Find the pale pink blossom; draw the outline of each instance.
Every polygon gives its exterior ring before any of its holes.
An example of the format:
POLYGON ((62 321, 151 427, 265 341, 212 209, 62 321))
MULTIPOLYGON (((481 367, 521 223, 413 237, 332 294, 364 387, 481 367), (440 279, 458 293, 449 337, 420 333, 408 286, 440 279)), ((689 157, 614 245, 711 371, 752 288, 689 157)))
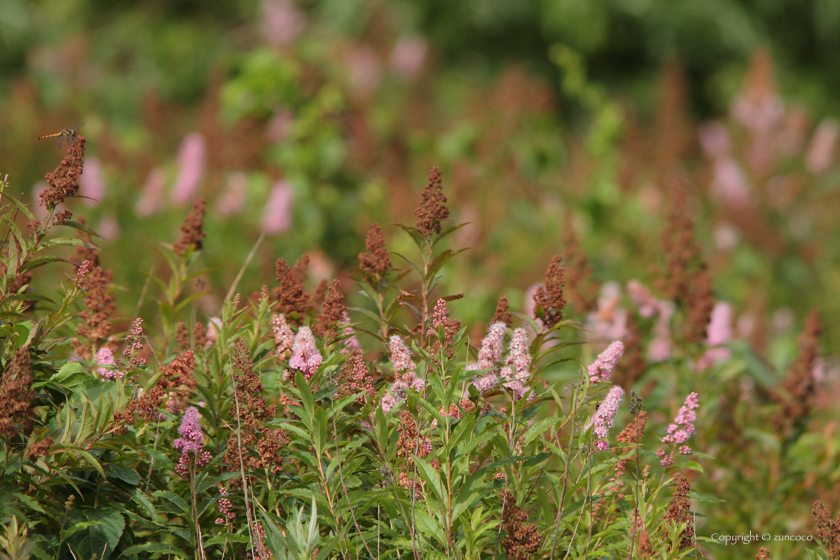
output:
POLYGON ((806 158, 806 164, 809 171, 815 174, 821 174, 826 172, 831 167, 836 149, 838 134, 838 125, 834 120, 828 119, 824 119, 819 125, 810 144, 806 158))
POLYGON ((506 366, 500 370, 500 375, 503 379, 508 380, 514 379, 520 381, 527 380, 530 374, 530 369, 532 358, 529 352, 528 345, 528 336, 524 327, 515 329, 511 340, 508 357, 506 361, 506 366))
POLYGON ((389 64, 392 71, 404 77, 413 77, 420 71, 426 56, 428 48, 426 40, 419 36, 400 37, 390 54, 389 64))
POLYGON ((193 453, 194 461, 197 466, 204 466, 211 460, 211 454, 203 449, 203 434, 201 426, 199 422, 200 415, 196 407, 191 406, 186 411, 183 417, 182 422, 178 430, 182 437, 178 438, 173 442, 173 446, 176 450, 180 448, 182 453, 176 471, 184 477, 188 472, 189 456, 189 452, 193 453))
POLYGON ((694 423, 696 419, 696 413, 693 411, 699 407, 697 392, 693 392, 688 395, 683 406, 679 410, 674 422, 668 426, 668 434, 662 438, 662 443, 669 443, 684 444, 695 432, 694 423))
POLYGON ((615 422, 615 417, 624 394, 624 390, 621 386, 614 385, 610 390, 605 398, 601 403, 591 419, 584 428, 585 432, 589 427, 593 427, 594 432, 599 439, 596 443, 596 448, 601 451, 606 451, 609 447, 607 440, 609 428, 613 427, 615 422))
POLYGON ((501 322, 494 322, 489 327, 487 336, 483 340, 478 355, 478 361, 470 364, 466 367, 466 371, 487 370, 495 369, 502 360, 503 344, 506 327, 505 323, 501 322))
POLYGON ((123 376, 123 372, 118 369, 109 369, 100 366, 115 366, 115 357, 112 351, 107 346, 99 349, 96 355, 96 362, 100 365, 97 368, 97 372, 104 378, 114 380, 118 375, 122 380, 123 376))
POLYGON ((657 337, 652 339, 648 347, 648 360, 652 363, 658 363, 669 359, 672 355, 672 342, 670 338, 666 337, 657 337))
POLYGON ((275 340, 276 355, 284 359, 287 352, 291 350, 294 342, 294 333, 287 323, 283 314, 273 316, 272 323, 272 330, 275 340))
POLYGON ((208 345, 218 339, 219 332, 221 328, 222 324, 221 318, 217 317, 212 317, 208 320, 207 331, 206 335, 208 339, 208 345))
POLYGON ((290 367, 294 368, 303 372, 307 380, 311 378, 322 362, 322 357, 316 346, 313 334, 309 327, 304 326, 299 328, 298 332, 295 337, 292 348, 292 356, 288 363, 290 367))
POLYGON ((345 54, 345 65, 349 72, 349 83, 351 90, 360 96, 365 98, 370 96, 377 88, 381 75, 380 63, 375 51, 369 47, 355 47, 347 50, 345 54))
POLYGON ((262 231, 268 234, 275 234, 287 230, 291 224, 291 214, 293 193, 288 181, 278 181, 273 185, 266 203, 262 221, 262 231))
POLYGON ((732 308, 728 303, 720 301, 715 304, 712 311, 711 318, 707 331, 707 344, 713 346, 725 344, 729 342, 732 336, 732 308))
POLYGON ((387 414, 391 410, 396 406, 398 406, 399 402, 393 393, 389 392, 382 396, 381 404, 383 412, 387 414))
POLYGON ((398 335, 391 335, 390 342, 391 362, 395 373, 399 372, 412 371, 416 370, 416 366, 411 360, 409 351, 402 340, 398 335))
POLYGON ((119 233, 119 226, 117 220, 111 215, 105 215, 100 221, 97 227, 98 232, 105 240, 110 241, 117 237, 119 233))
POLYGON ((728 252, 734 249, 737 245, 740 239, 740 232, 735 226, 729 223, 721 223, 715 225, 713 232, 713 238, 717 249, 724 252, 728 252))
POLYGON ((497 375, 493 373, 486 373, 486 374, 473 378, 472 384, 476 387, 481 394, 495 387, 498 383, 499 379, 497 375))
POLYGON ((654 316, 658 310, 658 299, 651 294, 650 291, 639 281, 634 279, 628 282, 626 287, 628 294, 638 309, 639 315, 644 318, 649 318, 654 316))
POLYGON ((727 156, 716 159, 713 165, 713 179, 710 192, 717 200, 725 203, 734 208, 740 208, 746 206, 749 202, 749 189, 746 178, 739 165, 733 158, 727 156))
POLYGON ((105 195, 106 189, 101 162, 97 157, 86 158, 82 175, 78 177, 79 191, 80 196, 88 197, 83 200, 87 206, 95 207, 101 202, 105 195))
POLYGON ((721 122, 717 121, 710 121, 700 126, 698 133, 701 146, 708 159, 715 159, 727 154, 731 151, 731 139, 727 130, 721 122))
POLYGON ((198 186, 205 173, 207 162, 207 151, 205 137, 199 133, 191 133, 185 137, 181 144, 177 157, 177 162, 179 169, 176 179, 171 191, 171 201, 177 205, 185 204, 194 200, 198 191, 198 186))
POLYGON ((138 216, 143 217, 149 216, 160 212, 164 207, 164 195, 166 183, 166 173, 162 168, 156 167, 150 171, 145 183, 141 190, 141 194, 140 198, 135 206, 135 212, 138 216))
POLYGON ((294 42, 306 27, 306 16, 289 0, 264 0, 261 5, 263 18, 260 27, 263 34, 270 44, 280 47, 286 46, 294 42))
POLYGON ((609 347, 598 356, 595 362, 588 367, 588 373, 590 377, 590 383, 606 382, 609 381, 610 375, 623 353, 624 347, 622 341, 613 341, 609 347))
POLYGON ((342 313, 342 319, 339 323, 339 327, 343 327, 344 342, 344 346, 339 353, 346 355, 357 349, 361 349, 361 346, 356 336, 356 331, 351 325, 351 320, 346 310, 342 313))
POLYGON ((766 133, 774 129, 779 123, 784 113, 784 106, 780 98, 775 94, 769 93, 757 99, 748 93, 737 97, 732 106, 732 113, 735 119, 755 134, 760 133, 766 133))
POLYGON ((591 330, 590 340, 595 341, 622 340, 627 334, 626 326, 627 318, 627 311, 620 306, 621 296, 621 289, 619 284, 615 282, 607 282, 602 287, 600 296, 598 300, 598 309, 594 312, 589 314, 588 323, 591 330))
POLYGON ((234 171, 228 175, 224 190, 220 197, 217 199, 216 206, 217 211, 224 216, 231 216, 239 213, 245 201, 248 183, 248 177, 244 172, 238 171, 234 171))

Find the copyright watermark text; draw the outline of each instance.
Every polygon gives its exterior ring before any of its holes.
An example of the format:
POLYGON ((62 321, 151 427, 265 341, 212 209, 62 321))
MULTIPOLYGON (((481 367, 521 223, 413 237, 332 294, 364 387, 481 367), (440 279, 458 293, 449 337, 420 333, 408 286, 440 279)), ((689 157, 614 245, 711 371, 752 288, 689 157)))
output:
POLYGON ((750 531, 749 533, 737 534, 728 535, 728 534, 715 533, 711 535, 711 539, 718 542, 723 543, 727 546, 739 544, 747 544, 753 542, 784 541, 797 541, 812 542, 814 538, 810 535, 775 535, 768 533, 757 534, 750 531))

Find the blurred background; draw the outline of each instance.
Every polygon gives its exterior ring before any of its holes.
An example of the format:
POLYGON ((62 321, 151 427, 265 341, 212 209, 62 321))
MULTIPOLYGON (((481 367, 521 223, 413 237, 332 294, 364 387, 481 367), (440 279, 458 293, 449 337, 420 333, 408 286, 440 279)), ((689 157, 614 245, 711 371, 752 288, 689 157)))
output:
MULTIPOLYGON (((82 122, 87 148, 81 198, 67 202, 76 217, 83 215, 103 235, 101 266, 113 269, 122 331, 136 315, 153 318, 155 306, 143 293, 146 273, 166 270, 156 244, 177 241, 181 224, 198 196, 208 200, 201 287, 211 293, 197 300, 198 321, 213 316, 260 234, 266 234, 237 289, 246 296, 273 282, 275 259, 311 255, 309 290, 321 279, 352 276, 370 222, 381 222, 391 251, 411 253, 411 240, 386 223, 410 223, 431 166, 440 166, 452 219, 471 223, 451 238, 452 248, 470 247, 444 271, 442 293, 468 292, 449 309, 480 338, 500 295, 506 294, 514 311, 524 311, 552 256, 577 244, 592 270, 590 304, 602 293, 598 322, 611 321, 609 302, 632 279, 652 288, 664 260, 667 206, 676 184, 685 185, 697 240, 712 274, 714 300, 731 304, 730 326, 741 347, 727 376, 780 379, 797 354, 796 337, 810 308, 818 308, 823 322, 821 382, 838 377, 832 360, 840 343, 840 168, 837 163, 840 75, 840 3, 835 0, 519 0, 396 0, 215 0, 0 0, 0 173, 9 174, 9 193, 35 206, 45 177, 64 157, 54 141, 35 138, 82 122)), ((731 527, 757 530, 761 513, 750 510, 731 527)), ((789 504, 778 503, 779 527, 801 531, 804 522, 785 522, 789 504)), ((54 290, 62 278, 41 275, 32 289, 54 290)), ((569 308, 571 318, 586 320, 583 307, 569 308)), ((825 411, 832 409, 828 392, 820 397, 825 411)), ((343 284, 353 304, 352 282, 343 284)))

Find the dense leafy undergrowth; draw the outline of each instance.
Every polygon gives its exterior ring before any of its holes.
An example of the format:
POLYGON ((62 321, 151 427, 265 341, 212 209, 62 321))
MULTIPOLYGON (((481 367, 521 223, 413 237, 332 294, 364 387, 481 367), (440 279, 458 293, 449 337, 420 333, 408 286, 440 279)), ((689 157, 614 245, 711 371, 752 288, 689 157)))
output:
POLYGON ((202 317, 195 302, 201 297, 204 199, 195 202, 177 243, 159 245, 169 269, 163 276, 150 275, 138 302, 153 296, 159 308, 156 317, 128 317, 126 332, 116 332, 115 279, 96 251, 97 234, 58 205, 76 192, 84 161, 84 137, 76 136, 66 158, 47 179, 40 220, 20 201, 4 196, 4 240, 0 301, 3 375, 0 390, 0 500, 5 558, 370 558, 625 558, 730 557, 776 554, 835 558, 840 542, 829 512, 813 499, 821 493, 831 507, 838 465, 834 424, 821 421, 824 363, 819 355, 820 320, 815 311, 806 320, 794 365, 777 372, 756 358, 748 346, 733 338, 731 308, 713 297, 709 272, 694 239, 683 190, 675 186, 663 248, 666 259, 658 298, 638 281, 621 288, 588 289, 586 257, 566 251, 552 260, 526 311, 513 314, 504 296, 476 339, 448 309, 471 294, 467 285, 460 294, 440 294, 439 277, 460 251, 448 245, 461 225, 450 226, 438 169, 433 170, 415 213, 416 225, 397 227, 415 246, 411 254, 388 252, 380 225, 372 225, 353 280, 364 304, 346 310, 343 292, 350 280, 321 283, 312 295, 303 288, 310 259, 276 261, 276 278, 250 297, 242 297, 233 283, 217 317, 202 317), (50 295, 28 287, 45 266, 63 270, 66 278, 50 295), (748 531, 782 536, 782 540, 726 546, 721 539, 748 531), (75 239, 59 235, 67 226, 78 231, 75 239))

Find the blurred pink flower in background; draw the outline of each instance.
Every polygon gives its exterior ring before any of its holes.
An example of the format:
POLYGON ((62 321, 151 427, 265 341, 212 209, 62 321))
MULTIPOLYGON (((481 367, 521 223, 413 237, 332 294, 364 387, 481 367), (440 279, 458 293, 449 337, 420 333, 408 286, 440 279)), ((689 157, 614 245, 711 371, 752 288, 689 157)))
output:
POLYGON ((111 215, 107 215, 101 219, 96 231, 106 240, 110 241, 116 238, 119 233, 119 226, 117 220, 111 215))
POLYGON ((375 51, 369 47, 356 47, 348 50, 345 56, 345 64, 349 73, 349 83, 350 87, 354 92, 362 97, 369 97, 375 90, 378 85, 381 73, 379 61, 375 51))
POLYGON ((280 47, 293 43, 304 30, 306 26, 306 16, 289 0, 264 0, 261 5, 263 19, 260 26, 262 33, 270 44, 280 47))
POLYGON ((422 37, 416 36, 408 36, 406 37, 401 37, 394 46, 390 55, 389 64, 392 71, 404 77, 414 77, 421 69, 427 53, 428 47, 426 42, 422 37))
POLYGON ((746 206, 749 201, 749 190, 745 176, 737 162, 732 157, 722 157, 715 160, 713 166, 713 179, 710 192, 716 199, 736 208, 746 206))
POLYGON ((620 306, 621 286, 615 282, 607 282, 602 287, 600 296, 598 300, 598 310, 589 314, 588 322, 591 331, 590 340, 597 341, 620 340, 626 336, 627 311, 620 306))
POLYGON ((85 160, 83 174, 78 178, 79 186, 79 194, 89 198, 83 199, 85 204, 92 207, 97 206, 105 196, 106 186, 104 182, 101 162, 98 158, 90 157, 85 160))
POLYGON ((243 172, 239 171, 234 171, 228 175, 223 192, 216 202, 216 208, 219 213, 224 216, 231 216, 240 212, 245 201, 248 183, 247 175, 243 172))
POLYGON ((278 110, 271 119, 268 124, 266 131, 266 135, 267 139, 274 143, 279 143, 286 139, 292 129, 294 121, 294 116, 292 112, 288 110, 278 110))
POLYGON ((652 295, 646 287, 638 280, 633 279, 628 282, 626 287, 628 294, 638 309, 639 315, 644 318, 649 318, 654 316, 658 310, 658 299, 652 295))
POLYGON ((700 126, 698 133, 698 137, 702 148, 708 159, 715 159, 721 157, 729 153, 731 149, 731 139, 727 130, 721 122, 717 121, 710 121, 700 126))
POLYGON ((721 251, 730 251, 736 247, 740 239, 740 232, 735 226, 729 223, 721 223, 714 226, 713 237, 717 249, 721 251))
POLYGON ((824 119, 817 128, 809 147, 806 160, 806 164, 809 171, 815 174, 822 174, 829 170, 832 164, 838 136, 838 125, 833 119, 824 119))
POLYGON ((717 302, 712 310, 711 319, 707 329, 707 344, 713 348, 708 348, 700 359, 697 364, 697 370, 701 371, 726 360, 731 357, 732 353, 730 349, 721 346, 729 342, 732 337, 733 331, 732 327, 733 315, 731 306, 725 302, 717 302))
POLYGON ((276 182, 270 191, 268 200, 266 203, 262 221, 262 231, 268 234, 274 234, 284 231, 289 228, 291 222, 292 190, 290 184, 286 181, 281 180, 276 182))
POLYGON ((42 220, 49 214, 44 207, 40 205, 40 194, 45 190, 49 188, 48 184, 44 181, 38 181, 32 188, 32 203, 30 207, 33 213, 37 219, 42 220))
POLYGON ((784 114, 784 106, 781 100, 776 94, 767 93, 759 98, 749 94, 741 95, 735 99, 731 109, 732 116, 753 133, 766 133, 774 129, 780 122, 784 114))
POLYGON ((648 346, 648 360, 653 363, 664 361, 670 358, 672 354, 672 341, 670 337, 670 320, 675 310, 675 306, 673 302, 661 299, 658 303, 658 310, 659 316, 655 325, 652 331, 655 336, 648 346))
POLYGON ((161 211, 164 206, 164 197, 166 177, 164 170, 160 166, 151 170, 141 191, 141 196, 135 207, 135 213, 141 217, 152 215, 161 211))
POLYGON ((205 137, 198 133, 191 133, 184 138, 179 149, 177 160, 179 171, 171 192, 171 201, 177 205, 192 203, 198 191, 199 184, 205 172, 207 163, 207 151, 205 137))
POLYGON ((800 152, 804 144, 805 136, 805 130, 807 126, 808 118, 807 112, 800 107, 791 107, 785 114, 781 129, 775 134, 776 150, 784 156, 791 156, 800 152))

